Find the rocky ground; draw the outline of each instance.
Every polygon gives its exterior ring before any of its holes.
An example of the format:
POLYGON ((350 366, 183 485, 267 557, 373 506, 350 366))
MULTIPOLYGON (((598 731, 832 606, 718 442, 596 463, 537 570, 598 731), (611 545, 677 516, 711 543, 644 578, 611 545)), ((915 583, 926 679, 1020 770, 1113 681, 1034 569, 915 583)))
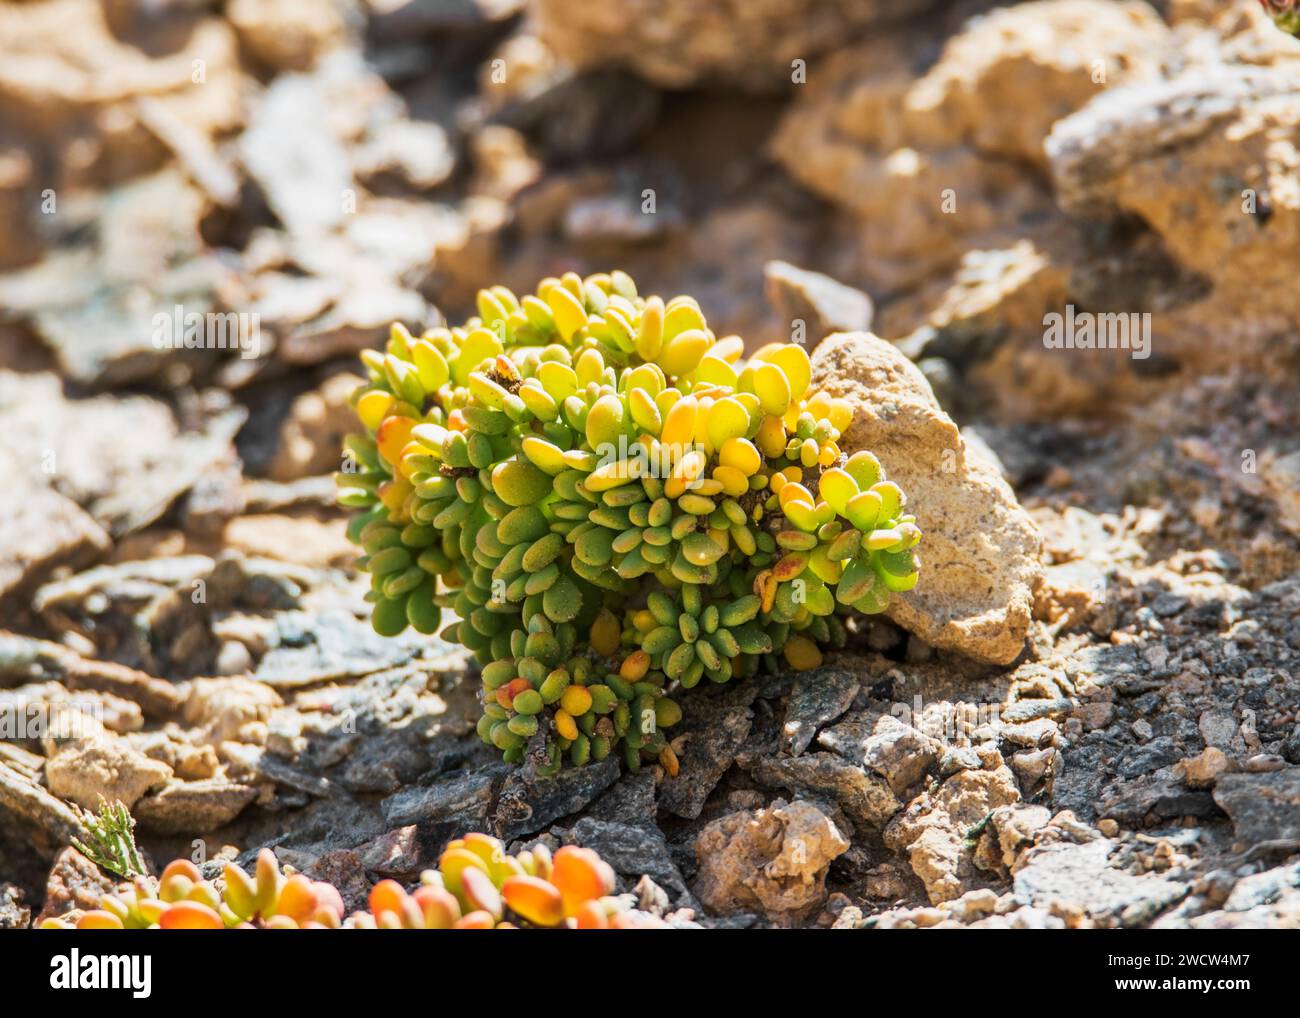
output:
POLYGON ((0 7, 0 724, 0 927, 89 903, 104 875, 67 845, 102 793, 130 805, 151 859, 250 857, 261 847, 337 885, 354 908, 377 877, 413 878, 466 830, 596 847, 649 909, 719 926, 1300 926, 1300 292, 1294 284, 1300 224, 1300 47, 1247 2, 1063 0, 1028 2, 638 0, 597 6, 575 0, 227 0, 44 0, 0 7), (718 333, 739 331, 755 346, 804 326, 814 361, 822 384, 848 392, 860 411, 848 442, 873 448, 909 492, 926 539, 922 583, 816 671, 694 692, 677 746, 682 772, 626 774, 611 760, 547 780, 505 765, 475 737, 474 683, 461 652, 435 638, 374 636, 332 495, 358 350, 381 343, 393 318, 418 326, 466 314, 477 286, 618 266, 655 292, 696 294, 718 333), (1151 354, 1045 348, 1043 314, 1065 308, 1151 314, 1151 354), (174 307, 260 314, 257 351, 170 350, 154 346, 152 316, 174 307))

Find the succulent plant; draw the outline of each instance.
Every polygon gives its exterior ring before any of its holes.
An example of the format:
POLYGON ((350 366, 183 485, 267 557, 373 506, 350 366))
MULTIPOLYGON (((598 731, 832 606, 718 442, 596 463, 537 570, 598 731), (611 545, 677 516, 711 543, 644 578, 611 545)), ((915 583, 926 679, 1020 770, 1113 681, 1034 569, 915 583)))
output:
POLYGON ((371 889, 369 911, 350 918, 350 925, 408 929, 576 928, 597 929, 666 926, 661 920, 630 908, 625 898, 614 896, 615 874, 594 850, 566 845, 553 853, 542 843, 513 856, 506 854, 500 840, 474 832, 449 843, 440 857, 438 869, 423 872, 419 887, 409 894, 395 880, 382 880, 371 889))
POLYGON ((1283 31, 1296 36, 1300 36, 1300 5, 1294 0, 1260 0, 1261 4, 1277 26, 1283 31))
POLYGON ((343 919, 344 905, 334 886, 298 873, 284 873, 270 850, 261 851, 252 876, 232 863, 226 864, 222 886, 203 879, 197 867, 188 860, 174 860, 157 879, 140 876, 103 897, 98 908, 83 912, 73 921, 53 917, 42 924, 45 929, 215 929, 238 928, 293 929, 428 929, 569 928, 594 929, 665 927, 669 924, 652 915, 631 908, 628 896, 614 896, 615 876, 609 865, 590 849, 566 845, 552 855, 543 843, 511 857, 498 839, 474 832, 447 844, 436 869, 423 872, 418 889, 408 893, 396 880, 383 879, 371 889, 367 909, 343 919))
POLYGON ((74 809, 87 835, 89 843, 74 838, 71 845, 96 864, 119 877, 129 879, 145 873, 145 867, 134 837, 135 822, 126 805, 119 800, 109 803, 101 794, 97 813, 93 813, 73 803, 74 809))
POLYGON ((353 396, 365 433, 348 437, 349 467, 338 475, 340 503, 360 510, 348 527, 371 577, 372 623, 380 634, 439 631, 445 610, 455 615, 443 635, 468 647, 483 667, 481 737, 514 763, 529 757, 542 773, 619 752, 631 768, 655 758, 672 774, 678 765, 667 734, 682 715, 676 697, 705 679, 720 683, 784 661, 795 670, 816 667, 824 645, 843 645, 846 613, 884 611, 892 592, 909 590, 917 581, 919 531, 903 495, 869 451, 846 456, 837 444, 853 419, 849 402, 810 391, 811 363, 798 344, 769 344, 746 359, 740 337, 716 338, 692 297, 642 298, 630 276, 617 272, 547 279, 522 300, 503 286, 479 291, 478 314, 461 327, 429 329, 419 338, 395 324, 386 350, 362 353, 370 379, 353 396))
MULTIPOLYGON (((273 853, 265 849, 258 856, 254 874, 250 876, 232 862, 225 865, 223 887, 204 879, 196 865, 181 858, 170 863, 157 879, 141 875, 102 898, 99 908, 83 912, 74 925, 79 929, 113 929, 336 928, 341 925, 344 908, 340 894, 331 884, 312 880, 301 873, 283 873, 273 853)), ((55 918, 42 924, 47 928, 68 928, 68 922, 55 918)))

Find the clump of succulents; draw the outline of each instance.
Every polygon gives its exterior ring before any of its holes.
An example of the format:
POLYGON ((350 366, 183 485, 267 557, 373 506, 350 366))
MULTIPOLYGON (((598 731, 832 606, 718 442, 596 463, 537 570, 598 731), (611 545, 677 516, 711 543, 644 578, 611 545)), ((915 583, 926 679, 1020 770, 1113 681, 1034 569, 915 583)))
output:
POLYGON ((548 278, 522 300, 502 286, 478 293, 478 315, 459 327, 430 329, 419 337, 395 324, 385 352, 362 353, 370 379, 353 396, 365 433, 348 437, 349 467, 338 475, 341 503, 359 510, 348 528, 371 578, 372 623, 380 634, 439 631, 445 610, 456 615, 443 634, 469 648, 483 667, 481 737, 514 763, 529 756, 542 773, 619 752, 632 769, 655 758, 672 774, 678 766, 668 735, 682 715, 676 697, 705 680, 720 683, 784 663, 800 671, 820 664, 822 647, 843 645, 847 612, 877 613, 918 580, 920 532, 900 490, 869 451, 846 456, 837 444, 853 418, 849 402, 812 391, 807 351, 795 344, 768 344, 746 359, 740 337, 716 338, 692 297, 642 297, 626 273, 548 278))
POLYGON ((578 928, 583 929, 637 928, 668 925, 652 915, 631 909, 626 899, 614 895, 615 874, 594 850, 573 846, 562 847, 553 854, 542 843, 511 857, 498 839, 473 832, 448 844, 441 857, 438 869, 423 872, 419 887, 409 895, 395 880, 384 880, 373 887, 369 899, 369 910, 348 920, 353 926, 404 929, 578 928))
POLYGON ((99 907, 81 913, 74 921, 51 917, 41 925, 47 929, 338 929, 439 929, 556 928, 604 929, 666 927, 668 923, 631 907, 628 896, 614 896, 615 876, 609 865, 590 849, 567 845, 552 854, 543 843, 511 857, 498 839, 474 832, 447 844, 436 869, 423 872, 418 889, 409 893, 393 879, 379 881, 369 893, 369 909, 344 918, 342 897, 332 885, 281 869, 272 851, 262 850, 251 876, 233 863, 226 864, 222 885, 204 879, 190 860, 173 860, 157 879, 141 875, 102 898, 99 907))
MULTIPOLYGON (((102 898, 99 908, 82 913, 75 922, 76 929, 213 929, 238 928, 301 929, 339 928, 345 908, 340 895, 330 883, 312 880, 301 873, 284 873, 272 852, 264 849, 259 855, 252 876, 233 863, 225 864, 223 886, 203 878, 197 866, 183 858, 171 862, 157 879, 142 875, 102 898)), ((45 921, 44 928, 68 928, 70 924, 58 918, 45 921)))

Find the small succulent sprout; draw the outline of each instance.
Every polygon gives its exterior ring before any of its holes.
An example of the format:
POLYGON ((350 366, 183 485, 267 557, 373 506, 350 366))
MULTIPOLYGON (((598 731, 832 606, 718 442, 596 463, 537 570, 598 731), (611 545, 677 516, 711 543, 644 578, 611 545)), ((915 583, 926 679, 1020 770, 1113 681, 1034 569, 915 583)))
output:
MULTIPOLYGON (((396 325, 384 350, 362 352, 367 380, 352 397, 363 432, 345 441, 355 468, 337 475, 340 502, 356 511, 347 535, 362 548, 375 630, 389 636, 409 627, 463 644, 483 666, 479 736, 511 763, 533 760, 540 776, 617 754, 632 769, 651 762, 673 774, 680 764, 666 732, 679 723, 693 686, 749 677, 761 669, 817 667, 824 648, 843 644, 847 615, 880 612, 920 580, 919 533, 903 493, 871 453, 841 451, 854 417, 848 400, 812 388, 812 363, 800 345, 771 343, 747 357, 741 337, 715 335, 696 300, 642 295, 625 272, 550 277, 522 299, 499 285, 479 292, 476 317, 417 336, 396 325)), ((494 910, 471 901, 454 854, 443 878, 468 925, 494 910)))
POLYGON ((98 811, 94 813, 73 805, 88 837, 88 843, 74 838, 73 846, 99 866, 119 877, 132 878, 145 872, 144 864, 135 841, 134 832, 135 822, 125 804, 120 801, 108 802, 101 794, 98 811))

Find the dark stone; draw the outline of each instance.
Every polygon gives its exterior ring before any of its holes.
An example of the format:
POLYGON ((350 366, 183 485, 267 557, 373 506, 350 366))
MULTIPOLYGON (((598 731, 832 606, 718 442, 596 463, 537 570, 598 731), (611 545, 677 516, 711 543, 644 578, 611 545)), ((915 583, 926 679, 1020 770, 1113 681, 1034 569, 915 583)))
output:
POLYGON ((782 749, 795 757, 804 751, 822 726, 842 716, 849 708, 861 688, 860 682, 853 673, 838 669, 819 668, 800 676, 799 682, 794 686, 787 704, 782 734, 782 749))
POLYGON ((1289 762, 1295 764, 1300 764, 1300 723, 1297 723, 1283 742, 1281 749, 1282 756, 1289 762))
POLYGON ((1188 605, 1189 600, 1186 596, 1175 594, 1171 592, 1165 592, 1158 595, 1151 604, 1152 610, 1158 617, 1168 618, 1178 614, 1188 605))
POLYGON ((581 810, 619 778, 621 766, 613 756, 580 768, 567 768, 550 778, 539 778, 527 766, 512 769, 501 788, 493 815, 495 834, 507 842, 538 832, 557 820, 581 810))
POLYGON ((654 824, 657 808, 654 776, 648 769, 633 773, 626 773, 589 806, 586 815, 595 819, 635 826, 649 826, 654 824))
POLYGON ((386 823, 390 828, 423 822, 454 821, 466 832, 485 829, 492 806, 494 786, 510 770, 506 764, 439 777, 427 785, 409 786, 384 799, 381 805, 386 823))
POLYGON ((1214 789, 1213 798, 1232 819, 1237 839, 1250 846, 1268 841, 1300 839, 1300 769, 1288 768, 1268 773, 1238 773, 1221 775, 1214 789))
POLYGON ((1173 764, 1180 759, 1180 753, 1173 740, 1166 735, 1153 739, 1147 744, 1134 748, 1123 757, 1116 772, 1123 778, 1134 778, 1173 764))
POLYGON ((530 94, 511 102, 493 115, 492 121, 516 128, 532 138, 550 158, 559 160, 612 156, 624 151, 656 121, 660 106, 659 92, 635 76, 618 70, 599 70, 577 74, 566 70, 549 80, 530 94))
POLYGON ((686 819, 695 819, 701 814, 705 801, 732 763, 749 735, 753 722, 753 712, 750 706, 756 694, 752 683, 740 683, 725 687, 693 690, 689 711, 679 731, 674 729, 674 739, 683 733, 688 737, 680 759, 680 773, 664 780, 660 790, 660 807, 686 819))
POLYGON ((1216 817, 1221 813, 1209 792, 1189 790, 1177 782, 1149 778, 1137 780, 1123 786, 1114 794, 1096 803, 1095 816, 1112 818, 1127 826, 1141 827, 1147 820, 1171 820, 1186 816, 1205 818, 1216 817))

